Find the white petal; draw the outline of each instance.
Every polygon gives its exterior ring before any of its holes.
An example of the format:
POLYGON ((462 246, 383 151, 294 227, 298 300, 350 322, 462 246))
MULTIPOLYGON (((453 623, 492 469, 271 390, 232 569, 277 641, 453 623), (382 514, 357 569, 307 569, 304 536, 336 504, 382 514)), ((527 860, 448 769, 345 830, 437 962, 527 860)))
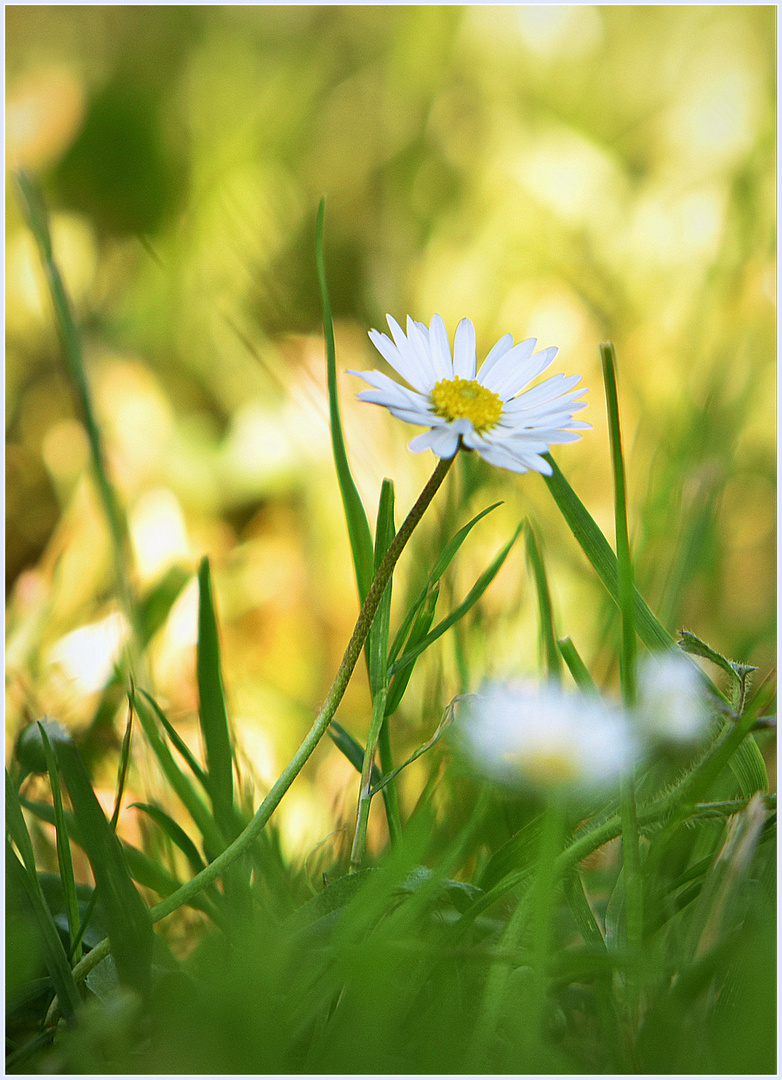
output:
POLYGON ((453 457, 458 449, 460 434, 453 430, 453 425, 434 428, 417 436, 408 444, 408 448, 413 452, 417 453, 427 449, 432 449, 440 458, 448 458, 453 457))
POLYGON ((449 340, 444 322, 440 316, 435 314, 431 320, 429 338, 430 350, 437 380, 446 379, 452 379, 454 374, 449 340))
POLYGON ((431 388, 423 374, 408 357, 402 354, 392 341, 385 335, 376 330, 369 330, 369 337, 373 344, 393 369, 412 386, 417 390, 427 393, 431 388))
POLYGON ((536 353, 522 364, 515 365, 513 370, 509 371, 507 362, 515 350, 513 350, 505 357, 502 366, 507 376, 503 379, 496 378, 496 384, 490 387, 496 393, 505 401, 516 396, 522 389, 550 365, 558 351, 557 347, 552 346, 536 353))
POLYGON ((526 409, 560 397, 565 401, 587 392, 586 388, 573 389, 581 378, 577 375, 568 377, 562 375, 556 375, 545 380, 541 383, 505 403, 505 409, 522 408, 526 409))
POLYGON ((477 364, 476 345, 476 336, 474 327, 471 321, 466 318, 461 320, 457 327, 454 340, 453 357, 453 374, 464 379, 475 380, 477 364))
MULTIPOLYGON (((396 404, 402 403, 409 406, 427 409, 429 404, 429 398, 407 388, 396 382, 382 372, 375 370, 360 372, 349 369, 348 373, 359 377, 378 390, 382 391, 396 404)), ((363 396, 360 400, 369 400, 363 396)))
POLYGON ((507 351, 513 347, 513 338, 511 334, 505 334, 492 348, 488 354, 481 367, 478 381, 485 386, 484 377, 488 375, 495 365, 507 351))
POLYGON ((425 376, 430 389, 439 381, 436 366, 432 358, 432 352, 429 341, 428 330, 408 316, 407 323, 410 347, 415 357, 415 361, 425 376))
POLYGON ((495 393, 506 382, 511 375, 524 368, 524 364, 532 354, 537 343, 537 339, 531 338, 523 341, 495 356, 491 365, 489 366, 489 356, 482 367, 480 382, 495 393))

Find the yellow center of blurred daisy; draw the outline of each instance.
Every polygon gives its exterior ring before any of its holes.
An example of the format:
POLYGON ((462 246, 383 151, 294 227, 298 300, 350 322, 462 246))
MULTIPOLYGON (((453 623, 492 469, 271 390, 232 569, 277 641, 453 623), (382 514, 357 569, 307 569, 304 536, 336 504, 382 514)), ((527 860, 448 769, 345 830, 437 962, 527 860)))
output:
POLYGON ((488 430, 496 424, 502 413, 502 401, 499 396, 474 380, 466 380, 457 376, 452 380, 440 380, 431 391, 431 402, 435 413, 449 421, 465 418, 470 420, 477 432, 488 430))

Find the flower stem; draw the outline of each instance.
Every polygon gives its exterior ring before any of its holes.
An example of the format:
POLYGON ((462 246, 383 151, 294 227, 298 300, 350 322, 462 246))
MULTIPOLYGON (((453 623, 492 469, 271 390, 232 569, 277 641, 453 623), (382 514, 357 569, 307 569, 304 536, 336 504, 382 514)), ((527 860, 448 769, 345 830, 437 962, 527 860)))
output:
POLYGON ((360 869, 365 854, 367 829, 371 799, 371 783, 372 769, 382 726, 384 721, 386 701, 389 692, 387 684, 376 692, 371 723, 365 751, 357 810, 355 831, 350 861, 350 872, 360 869))
POLYGON ((201 872, 153 908, 151 912, 154 922, 171 913, 225 873, 226 869, 250 847, 260 833, 323 736, 335 714, 360 654, 384 591, 402 551, 444 479, 454 459, 440 459, 432 475, 393 540, 372 582, 330 690, 311 728, 293 757, 258 808, 254 817, 237 838, 201 872))

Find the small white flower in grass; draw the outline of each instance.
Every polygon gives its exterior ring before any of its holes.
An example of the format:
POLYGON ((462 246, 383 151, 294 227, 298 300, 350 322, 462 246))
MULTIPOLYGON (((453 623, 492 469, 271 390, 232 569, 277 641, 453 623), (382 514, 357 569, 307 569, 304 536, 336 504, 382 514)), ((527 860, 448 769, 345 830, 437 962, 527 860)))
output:
POLYGON ((513 787, 591 791, 610 787, 630 771, 638 757, 638 747, 624 712, 611 703, 565 692, 553 683, 541 688, 495 684, 465 700, 458 723, 461 745, 476 767, 491 778, 513 787))
POLYGON ((649 740, 691 746, 702 740, 709 730, 711 714, 702 677, 696 665, 680 653, 671 651, 649 654, 639 666, 638 683, 638 717, 642 729, 649 740))
POLYGON ((406 334, 391 315, 386 316, 394 340, 375 330, 369 331, 370 339, 390 366, 407 382, 407 387, 379 371, 349 372, 363 378, 373 389, 359 392, 358 399, 384 406, 398 419, 430 428, 412 439, 408 447, 414 452, 430 449, 441 458, 453 457, 461 445, 480 454, 487 462, 518 472, 533 470, 550 476, 552 466, 542 457, 552 445, 575 441, 590 424, 572 418, 586 403, 574 400, 586 390, 574 389, 581 376, 554 375, 532 388, 524 389, 551 364, 558 350, 555 346, 535 352, 536 338, 514 345, 512 336, 508 333, 493 346, 478 372, 477 367, 476 336, 472 322, 465 318, 457 326, 452 352, 444 321, 435 314, 429 327, 408 317, 406 334))

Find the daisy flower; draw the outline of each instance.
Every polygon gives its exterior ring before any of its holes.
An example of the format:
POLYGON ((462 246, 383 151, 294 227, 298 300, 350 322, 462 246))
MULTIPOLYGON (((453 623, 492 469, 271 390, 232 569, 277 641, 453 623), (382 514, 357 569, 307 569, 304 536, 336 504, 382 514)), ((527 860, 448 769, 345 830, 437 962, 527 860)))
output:
POLYGON ((492 683, 465 700, 465 707, 457 723, 462 748, 478 770, 493 779, 512 787, 550 790, 563 789, 590 791, 613 785, 630 772, 639 755, 639 748, 626 715, 619 707, 609 702, 566 693, 554 683, 541 686, 492 683))
POLYGON ((650 654, 640 665, 638 680, 638 719, 643 732, 650 741, 691 747, 704 740, 710 731, 712 714, 699 670, 686 656, 673 651, 650 654))
POLYGON ((429 429, 413 438, 408 447, 413 453, 429 449, 442 458, 453 458, 460 446, 478 452, 487 462, 521 473, 532 470, 548 475, 553 471, 543 456, 552 444, 568 443, 581 437, 579 431, 592 425, 572 418, 586 403, 574 400, 586 390, 574 388, 581 376, 556 375, 529 389, 524 389, 551 364, 558 350, 551 346, 535 353, 536 339, 531 338, 514 345, 511 334, 504 335, 491 349, 478 372, 475 329, 470 319, 462 319, 456 330, 452 351, 443 319, 435 313, 429 327, 408 317, 406 334, 391 315, 386 316, 394 340, 374 329, 368 334, 376 348, 407 385, 403 385, 379 371, 352 372, 373 387, 358 394, 359 399, 387 407, 393 416, 407 422, 425 426, 429 429))

